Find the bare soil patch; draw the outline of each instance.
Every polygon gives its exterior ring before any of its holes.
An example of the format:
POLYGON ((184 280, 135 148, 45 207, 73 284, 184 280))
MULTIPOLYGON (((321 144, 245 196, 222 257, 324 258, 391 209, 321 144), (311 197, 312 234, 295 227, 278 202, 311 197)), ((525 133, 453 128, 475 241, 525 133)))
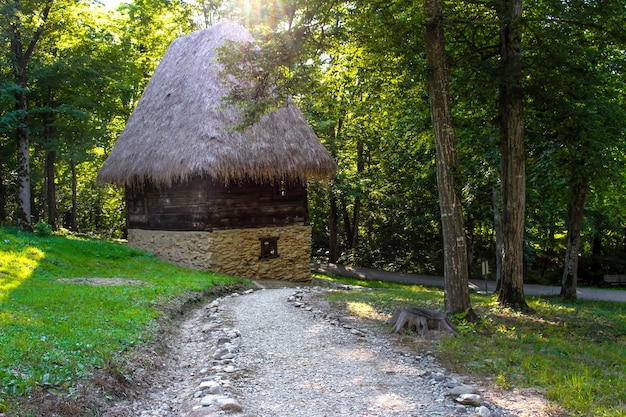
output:
POLYGON ((93 278, 63 278, 58 280, 59 282, 79 284, 97 286, 149 286, 151 285, 143 281, 120 278, 101 278, 95 277, 93 278))

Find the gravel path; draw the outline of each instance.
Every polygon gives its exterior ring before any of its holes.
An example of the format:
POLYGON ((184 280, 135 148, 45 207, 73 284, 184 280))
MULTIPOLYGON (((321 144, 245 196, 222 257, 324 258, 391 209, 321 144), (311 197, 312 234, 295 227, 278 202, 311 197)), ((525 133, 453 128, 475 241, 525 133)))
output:
POLYGON ((242 341, 242 353, 239 364, 247 376, 235 382, 246 416, 296 416, 307 417, 330 416, 398 416, 434 415, 446 411, 446 402, 434 395, 427 381, 421 378, 421 370, 394 354, 389 343, 375 339, 371 336, 335 326, 329 321, 317 319, 310 311, 296 308, 285 302, 294 290, 278 290, 260 291, 245 297, 241 297, 226 305, 224 314, 233 319, 244 337, 242 341))
MULTIPOLYGON (((467 416, 502 417, 549 416, 540 397, 524 397, 511 393, 493 393, 473 384, 468 378, 446 372, 429 352, 417 353, 397 346, 384 330, 358 328, 348 320, 332 316, 327 309, 320 308, 319 294, 329 290, 315 287, 298 289, 289 288, 260 290, 218 299, 190 313, 166 342, 170 353, 162 357, 162 369, 146 387, 142 396, 117 403, 102 417, 175 417, 212 417, 226 415, 237 417, 302 417, 361 416, 366 417, 407 416, 467 416), (460 404, 461 395, 467 400, 468 404, 460 404)), ((144 369, 135 369, 135 379, 140 379, 144 369)))

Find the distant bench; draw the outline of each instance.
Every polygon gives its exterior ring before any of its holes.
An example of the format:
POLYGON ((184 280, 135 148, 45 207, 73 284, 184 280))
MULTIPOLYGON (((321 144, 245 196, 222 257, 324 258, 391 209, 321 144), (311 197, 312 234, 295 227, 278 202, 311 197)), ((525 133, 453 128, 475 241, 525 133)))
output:
POLYGON ((604 275, 604 281, 612 285, 626 285, 626 274, 617 274, 613 275, 604 275))

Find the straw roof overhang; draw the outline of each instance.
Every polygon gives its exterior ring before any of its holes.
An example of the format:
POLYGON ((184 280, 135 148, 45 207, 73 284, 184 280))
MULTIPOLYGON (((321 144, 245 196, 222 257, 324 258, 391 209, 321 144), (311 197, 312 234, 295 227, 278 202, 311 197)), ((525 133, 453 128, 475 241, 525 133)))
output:
POLYGON ((292 103, 263 116, 258 122, 242 130, 235 129, 242 122, 242 111, 234 106, 225 106, 222 98, 228 94, 228 89, 219 78, 215 51, 229 40, 245 43, 254 41, 251 35, 240 25, 230 22, 225 22, 177 39, 170 46, 147 86, 141 98, 98 175, 98 181, 124 185, 134 185, 149 182, 159 185, 170 185, 199 175, 226 182, 242 180, 269 182, 286 179, 304 182, 311 178, 322 179, 335 175, 336 164, 308 124, 298 107, 292 103))

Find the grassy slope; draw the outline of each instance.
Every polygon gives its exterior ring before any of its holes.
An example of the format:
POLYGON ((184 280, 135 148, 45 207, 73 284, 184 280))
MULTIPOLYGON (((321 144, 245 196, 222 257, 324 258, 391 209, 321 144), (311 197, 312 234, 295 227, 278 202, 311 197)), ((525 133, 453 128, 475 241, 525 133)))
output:
MULTIPOLYGON (((528 297, 528 303, 534 311, 531 315, 498 308, 496 297, 473 294, 472 306, 483 319, 483 328, 479 330, 471 323, 456 319, 463 336, 459 337, 444 337, 438 345, 438 354, 444 365, 462 372, 471 372, 490 379, 503 388, 522 387, 536 387, 544 390, 547 397, 560 405, 573 415, 588 416, 626 416, 626 304, 580 300, 567 302, 557 298, 528 297)), ((443 293, 440 289, 367 281, 338 279, 342 281, 369 287, 372 291, 333 292, 329 300, 339 307, 383 323, 396 308, 417 305, 438 310, 443 304, 443 293)))
POLYGON ((26 394, 34 388, 41 388, 64 392, 70 392, 79 378, 132 348, 154 338, 155 320, 163 314, 163 305, 190 291, 205 291, 216 285, 241 282, 233 278, 174 266, 137 250, 128 249, 125 245, 78 237, 39 236, 10 229, 0 229, 0 412, 12 398, 26 394), (138 280, 148 285, 95 286, 60 281, 64 278, 95 278, 93 277, 138 280))

